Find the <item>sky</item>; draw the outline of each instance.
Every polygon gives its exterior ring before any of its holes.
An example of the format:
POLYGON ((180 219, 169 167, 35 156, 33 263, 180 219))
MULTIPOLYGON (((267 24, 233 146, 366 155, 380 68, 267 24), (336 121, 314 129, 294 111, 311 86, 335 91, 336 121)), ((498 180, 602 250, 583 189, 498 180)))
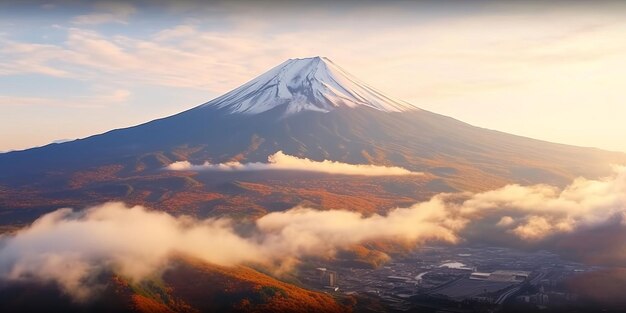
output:
POLYGON ((385 93, 427 110, 450 116, 477 126, 550 141, 626 152, 626 2, 613 1, 484 1, 460 1, 444 0, 413 2, 294 2, 280 1, 168 2, 24 1, 17 4, 0 3, 0 151, 29 148, 60 140, 79 138, 171 115, 208 101, 238 86, 290 58, 325 56, 363 81, 385 93))

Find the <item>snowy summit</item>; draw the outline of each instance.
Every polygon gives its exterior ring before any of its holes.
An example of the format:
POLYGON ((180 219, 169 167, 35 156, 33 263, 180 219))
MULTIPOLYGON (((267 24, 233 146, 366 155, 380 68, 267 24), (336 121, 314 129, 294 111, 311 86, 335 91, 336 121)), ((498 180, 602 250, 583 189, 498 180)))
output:
POLYGON ((286 115, 304 111, 329 112, 336 108, 344 106, 354 108, 363 106, 386 112, 395 112, 411 110, 418 110, 418 108, 406 102, 393 99, 385 95, 360 81, 325 57, 314 57, 299 59, 290 59, 275 67, 238 88, 204 104, 204 108, 209 106, 226 109, 230 113, 258 114, 282 106, 286 115))

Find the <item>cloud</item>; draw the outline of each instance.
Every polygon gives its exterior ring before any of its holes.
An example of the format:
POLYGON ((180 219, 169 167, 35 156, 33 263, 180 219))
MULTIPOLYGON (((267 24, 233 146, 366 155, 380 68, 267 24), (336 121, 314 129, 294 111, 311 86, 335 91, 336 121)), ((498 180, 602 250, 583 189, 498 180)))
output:
POLYGON ((2 58, 0 61, 0 75, 10 75, 35 73, 57 77, 67 77, 71 75, 69 70, 63 69, 62 62, 63 59, 71 60, 73 54, 56 45, 18 42, 2 38, 0 38, 0 44, 3 46, 0 49, 0 55, 2 58))
POLYGON ((139 206, 128 208, 120 203, 108 203, 79 212, 65 208, 42 216, 29 227, 3 239, 0 243, 0 278, 10 281, 34 279, 55 282, 67 293, 78 300, 88 300, 100 286, 94 284, 94 279, 101 271, 108 269, 136 281, 153 274, 167 264, 169 257, 178 254, 189 255, 215 264, 230 265, 245 263, 284 264, 288 259, 292 261, 308 255, 331 255, 337 248, 373 238, 384 238, 413 240, 417 241, 436 240, 454 241, 453 229, 457 225, 448 225, 442 220, 444 212, 437 211, 435 206, 424 206, 420 212, 399 209, 384 217, 379 215, 364 217, 358 213, 341 211, 318 211, 302 208, 267 215, 257 221, 257 232, 247 237, 237 233, 230 219, 213 219, 199 220, 189 217, 174 217, 166 213, 149 211, 139 206))
POLYGON ((507 227, 513 224, 514 223, 514 219, 512 217, 508 216, 503 216, 496 225, 496 226, 501 227, 507 227))
POLYGON ((58 107, 85 108, 108 107, 112 105, 126 103, 131 96, 131 92, 125 89, 105 87, 99 87, 97 94, 88 96, 73 96, 68 99, 54 98, 23 96, 0 96, 0 106, 35 106, 58 107))
POLYGON ((212 263, 225 265, 261 259, 261 253, 258 246, 235 234, 229 221, 218 219, 200 221, 185 217, 179 218, 161 212, 150 212, 141 207, 126 208, 122 203, 109 203, 80 212, 75 212, 70 209, 61 209, 45 215, 13 237, 5 238, 0 246, 0 277, 9 280, 28 279, 33 276, 40 280, 56 282, 69 294, 79 300, 86 300, 94 291, 90 282, 102 269, 109 268, 120 274, 135 280, 141 279, 152 273, 163 265, 171 254, 176 252, 190 254, 212 263))
MULTIPOLYGON (((67 28, 67 40, 48 45, 66 52, 55 56, 47 68, 40 69, 42 74, 53 75, 57 72, 68 72, 80 78, 91 77, 104 68, 121 75, 108 78, 112 81, 140 81, 159 85, 207 89, 216 92, 225 92, 288 58, 324 54, 351 69, 359 70, 357 74, 376 87, 425 102, 424 97, 435 98, 464 95, 468 93, 490 91, 531 82, 543 75, 529 73, 526 67, 534 65, 561 70, 559 65, 570 67, 575 63, 621 55, 624 46, 614 39, 621 33, 623 17, 617 13, 609 14, 546 11, 540 15, 527 15, 518 12, 512 15, 486 14, 457 15, 452 12, 444 18, 424 18, 415 24, 416 11, 403 9, 401 5, 389 6, 369 5, 365 8, 348 6, 342 15, 312 6, 307 12, 307 20, 292 14, 279 14, 272 20, 276 24, 290 27, 258 27, 259 23, 267 23, 267 19, 257 16, 259 10, 246 7, 193 8, 188 12, 177 12, 186 22, 159 29, 144 35, 90 31, 80 27, 89 24, 126 22, 136 10, 133 6, 121 3, 102 3, 93 14, 74 17, 72 27, 67 28), (362 30, 349 27, 353 20, 365 20, 372 16, 378 17, 363 25, 372 35, 366 40, 357 34, 362 30), (124 52, 127 58, 110 60, 100 57, 113 48, 124 52), (100 45, 84 45, 78 41, 94 38, 78 38, 87 33, 101 41, 100 45), (562 22, 557 25, 545 25, 542 21, 556 19, 562 22), (210 27, 214 22, 225 26, 226 30, 210 27), (500 27, 484 32, 492 24, 500 27), (592 38, 596 44, 591 46, 586 43, 592 38), (65 57, 65 53, 75 54, 75 58, 65 57), (391 49, 372 49, 379 46, 385 46, 391 49), (106 52, 99 51, 106 42, 106 52), (200 18, 193 13, 205 12, 200 18), (504 82, 501 77, 512 77, 504 82), (489 71, 476 71, 486 67, 489 71), (76 65, 85 66, 77 70, 76 65), (403 78, 393 80, 388 77, 403 78)), ((40 61, 38 50, 31 50, 26 53, 3 56, 7 63, 39 64, 28 60, 40 61)), ((36 45, 28 42, 18 42, 24 45, 36 45)), ((22 69, 29 72, 30 66, 22 69)))
POLYGON ((626 243, 620 239, 626 237, 626 167, 615 167, 615 172, 613 176, 597 180, 578 178, 565 188, 543 185, 526 186, 512 185, 481 193, 441 194, 434 197, 442 200, 440 210, 456 213, 447 214, 455 220, 466 220, 466 224, 456 234, 463 242, 549 250, 568 258, 589 263, 603 265, 626 266, 626 243))
POLYGON ((298 247, 306 252, 308 243, 315 247, 324 246, 328 249, 345 241, 358 242, 382 237, 400 240, 419 241, 426 238, 452 242, 483 243, 516 247, 548 249, 578 260, 600 264, 618 264, 626 267, 626 243, 621 240, 607 240, 607 238, 622 238, 626 233, 626 167, 616 167, 614 176, 596 180, 579 178, 564 188, 547 185, 519 186, 511 185, 482 193, 443 193, 432 197, 429 201, 417 203, 407 208, 397 208, 382 216, 375 215, 364 217, 354 213, 338 211, 316 211, 304 208, 297 208, 283 212, 271 213, 257 220, 257 227, 265 233, 276 232, 284 233, 286 238, 298 238, 297 233, 309 239, 298 247), (587 251, 596 251, 592 255, 587 251))
POLYGON ((0 278, 10 281, 31 279, 56 282, 65 292, 79 300, 87 299, 100 289, 93 279, 104 270, 111 270, 132 280, 141 280, 163 268, 172 256, 181 254, 195 257, 214 264, 229 265, 257 263, 282 271, 308 256, 330 256, 339 249, 367 241, 382 239, 417 243, 432 242, 460 243, 465 242, 530 247, 553 250, 564 255, 599 264, 626 266, 626 241, 619 239, 626 237, 626 167, 617 167, 614 176, 599 180, 577 179, 570 185, 562 189, 546 185, 525 186, 513 185, 482 193, 439 194, 428 201, 417 203, 407 208, 396 208, 383 215, 375 214, 367 216, 359 213, 339 210, 323 211, 300 207, 281 212, 272 212, 246 226, 226 218, 195 219, 187 216, 175 217, 163 212, 150 211, 140 206, 129 208, 120 203, 109 203, 77 212, 70 209, 61 209, 43 216, 28 227, 0 239, 0 278), (242 227, 246 229, 245 234, 238 231, 242 227))
POLYGON ((281 150, 269 156, 267 163, 256 162, 252 163, 229 162, 217 164, 213 164, 206 162, 201 165, 194 165, 187 161, 180 161, 170 164, 165 168, 172 170, 215 171, 252 171, 275 170, 286 170, 316 172, 331 174, 352 175, 377 176, 419 175, 423 175, 423 173, 410 171, 400 167, 390 166, 392 167, 364 164, 349 164, 330 160, 316 161, 305 158, 301 158, 284 154, 281 150))
POLYGON ((110 23, 117 23, 126 24, 129 17, 137 10, 130 3, 118 2, 100 2, 96 3, 95 8, 96 12, 90 14, 80 15, 75 17, 70 21, 74 24, 83 25, 96 25, 110 23))
POLYGON ((521 238, 529 240, 538 240, 554 234, 571 232, 582 227, 591 227, 604 224, 609 218, 626 212, 626 167, 615 167, 615 176, 599 180, 592 180, 581 178, 574 180, 570 185, 563 189, 547 185, 524 186, 516 185, 511 185, 495 190, 475 194, 463 202, 463 215, 473 219, 496 215, 502 217, 498 226, 508 226, 509 231, 521 238))
POLYGON ((259 218, 256 222, 257 229, 263 234, 262 248, 271 256, 281 256, 280 264, 292 265, 299 258, 307 256, 332 255, 337 249, 370 240, 384 239, 403 242, 420 243, 431 241, 454 243, 460 241, 457 232, 467 223, 465 219, 454 219, 451 212, 440 210, 440 203, 436 199, 407 208, 400 208, 392 210, 386 215, 378 215, 364 216, 359 213, 339 210, 321 211, 302 207, 298 207, 282 212, 274 212, 259 218))
POLYGON ((126 20, 115 14, 109 13, 95 13, 91 14, 76 16, 72 21, 72 23, 76 24, 93 25, 109 23, 115 22, 116 23, 126 23, 126 20))

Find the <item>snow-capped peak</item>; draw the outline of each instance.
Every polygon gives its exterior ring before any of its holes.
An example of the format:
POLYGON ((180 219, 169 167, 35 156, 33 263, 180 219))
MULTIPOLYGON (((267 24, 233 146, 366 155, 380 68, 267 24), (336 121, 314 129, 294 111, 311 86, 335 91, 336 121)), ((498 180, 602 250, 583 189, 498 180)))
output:
POLYGON ((325 57, 313 57, 300 59, 290 59, 243 85, 203 105, 227 109, 231 113, 255 114, 267 111, 279 106, 285 106, 285 114, 287 115, 303 111, 329 112, 340 106, 355 107, 364 106, 387 112, 395 112, 411 110, 417 110, 418 108, 406 102, 395 100, 366 85, 325 57))

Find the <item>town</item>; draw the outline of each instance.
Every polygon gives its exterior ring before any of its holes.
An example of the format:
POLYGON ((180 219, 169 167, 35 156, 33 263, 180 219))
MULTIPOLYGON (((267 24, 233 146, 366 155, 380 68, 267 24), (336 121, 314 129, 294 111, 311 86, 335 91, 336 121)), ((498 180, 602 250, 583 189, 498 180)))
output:
POLYGON ((564 260, 552 252, 542 251, 529 252, 497 247, 448 247, 426 246, 418 249, 401 258, 397 258, 378 268, 365 268, 339 267, 321 263, 314 269, 302 274, 302 281, 317 289, 336 295, 357 296, 376 298, 389 311, 411 311, 476 312, 495 312, 502 309, 507 304, 537 310, 572 305, 577 301, 577 295, 569 291, 565 285, 566 280, 576 274, 595 270, 598 268, 564 260))

